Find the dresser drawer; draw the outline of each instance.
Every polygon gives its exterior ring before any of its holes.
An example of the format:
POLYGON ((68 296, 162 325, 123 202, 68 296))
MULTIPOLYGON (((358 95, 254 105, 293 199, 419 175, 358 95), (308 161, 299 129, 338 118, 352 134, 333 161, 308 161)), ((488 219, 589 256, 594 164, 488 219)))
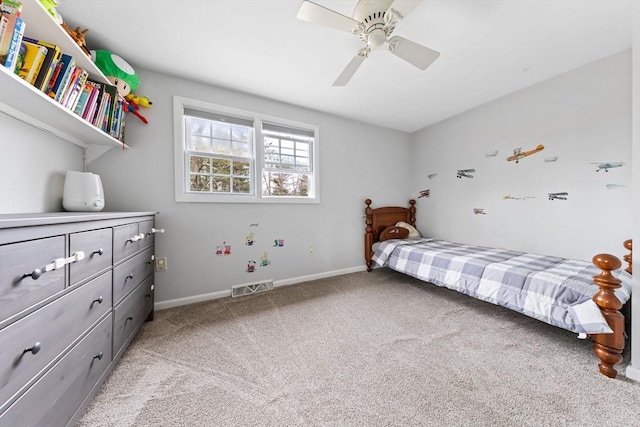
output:
POLYGON ((101 317, 111 309, 112 302, 111 293, 111 283, 112 275, 109 271, 1 330, 0 335, 0 402, 5 402, 28 383, 77 339, 85 331, 101 317), (25 349, 34 349, 26 352, 25 349))
POLYGON ((140 249, 140 240, 144 239, 144 235, 139 232, 138 222, 115 227, 113 228, 113 263, 115 264, 135 253, 140 249))
POLYGON ((153 263, 152 258, 153 250, 150 248, 140 253, 132 258, 114 268, 113 295, 113 299, 116 304, 139 284, 150 274, 153 272, 153 263))
POLYGON ((48 238, 0 246, 0 322, 37 303, 65 289, 65 268, 45 272, 45 266, 57 259, 65 257, 65 236, 57 236, 48 238), (31 276, 24 275, 36 272, 36 268, 42 272, 41 276, 36 273, 31 276))
POLYGON ((148 301, 153 301, 153 276, 150 276, 141 284, 114 309, 114 330, 113 349, 114 357, 116 357, 129 337, 137 331, 148 315, 152 306, 148 301))
POLYGON ((73 285, 112 266, 112 229, 108 228, 90 231, 70 234, 70 253, 75 253, 81 251, 85 252, 85 258, 70 265, 70 284, 73 285))
POLYGON ((102 321, 45 375, 0 416, 0 426, 65 426, 108 368, 111 360, 112 315, 110 314, 102 321))

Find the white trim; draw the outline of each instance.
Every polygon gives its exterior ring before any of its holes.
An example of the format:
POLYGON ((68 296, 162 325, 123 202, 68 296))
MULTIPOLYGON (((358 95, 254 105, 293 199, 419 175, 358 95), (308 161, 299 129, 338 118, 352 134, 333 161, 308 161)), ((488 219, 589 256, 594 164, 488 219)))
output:
POLYGON ((626 369, 625 376, 629 379, 640 382, 640 369, 637 368, 631 365, 628 365, 626 369))
MULTIPOLYGON (((231 290, 226 291, 221 291, 188 297, 156 302, 154 305, 154 310, 158 311, 175 307, 228 297, 231 297, 231 290)), ((276 281, 274 281, 274 288, 285 286, 316 280, 364 271, 366 271, 366 266, 360 266, 303 276, 276 281)))
POLYGON ((319 140, 320 136, 319 127, 315 125, 216 104, 180 96, 174 94, 173 98, 174 140, 174 194, 176 202, 213 203, 257 203, 278 204, 282 203, 293 204, 320 204, 319 169, 318 165, 319 153, 319 140), (185 171, 186 165, 184 145, 184 107, 243 118, 254 122, 254 158, 253 181, 254 194, 241 194, 237 195, 186 193, 185 171), (264 167, 263 142, 261 130, 262 121, 289 127, 313 131, 315 136, 314 141, 311 145, 311 164, 312 172, 309 192, 313 195, 308 197, 288 196, 262 196, 262 171, 264 167))

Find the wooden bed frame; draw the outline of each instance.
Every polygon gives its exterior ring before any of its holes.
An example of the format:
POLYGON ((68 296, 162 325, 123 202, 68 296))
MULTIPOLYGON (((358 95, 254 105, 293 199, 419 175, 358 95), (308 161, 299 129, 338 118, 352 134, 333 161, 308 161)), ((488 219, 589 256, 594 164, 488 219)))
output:
MULTIPOLYGON (((622 264, 617 257, 607 254, 594 255, 592 263, 602 271, 599 275, 594 276, 594 283, 600 288, 593 298, 614 333, 610 334, 594 334, 590 335, 593 342, 593 351, 600 360, 598 365, 601 374, 614 379, 617 375, 614 365, 622 361, 622 354, 625 344, 625 317, 619 312, 624 307, 613 291, 621 286, 620 280, 613 276, 612 271, 620 268, 622 264)), ((408 207, 388 206, 376 208, 371 208, 372 200, 366 198, 365 217, 366 227, 364 239, 364 254, 368 272, 372 271, 373 264, 372 257, 374 252, 373 247, 374 243, 379 242, 381 233, 388 227, 394 226, 399 221, 407 222, 415 227, 416 201, 411 199, 408 207)), ((625 271, 632 273, 632 240, 626 240, 623 245, 630 253, 623 257, 628 266, 625 271)), ((629 312, 631 298, 625 306, 629 312)))

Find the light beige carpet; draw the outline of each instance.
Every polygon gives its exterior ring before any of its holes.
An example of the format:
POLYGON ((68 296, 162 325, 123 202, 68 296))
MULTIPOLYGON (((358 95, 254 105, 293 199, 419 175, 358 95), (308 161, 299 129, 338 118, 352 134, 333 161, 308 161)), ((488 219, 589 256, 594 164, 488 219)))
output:
POLYGON ((640 426, 640 384, 626 379, 623 373, 615 381, 599 374, 590 341, 577 340, 576 335, 505 309, 383 269, 309 282, 246 297, 223 299, 156 312, 156 320, 146 324, 79 422, 80 426, 576 426, 640 426))

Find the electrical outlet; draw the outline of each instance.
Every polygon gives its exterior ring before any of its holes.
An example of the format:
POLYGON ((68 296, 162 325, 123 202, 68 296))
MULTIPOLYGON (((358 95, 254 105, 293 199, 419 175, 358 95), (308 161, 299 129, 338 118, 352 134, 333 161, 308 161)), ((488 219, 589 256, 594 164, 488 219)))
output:
POLYGON ((155 268, 156 272, 165 271, 168 269, 167 258, 165 257, 156 257, 155 262, 155 268))

